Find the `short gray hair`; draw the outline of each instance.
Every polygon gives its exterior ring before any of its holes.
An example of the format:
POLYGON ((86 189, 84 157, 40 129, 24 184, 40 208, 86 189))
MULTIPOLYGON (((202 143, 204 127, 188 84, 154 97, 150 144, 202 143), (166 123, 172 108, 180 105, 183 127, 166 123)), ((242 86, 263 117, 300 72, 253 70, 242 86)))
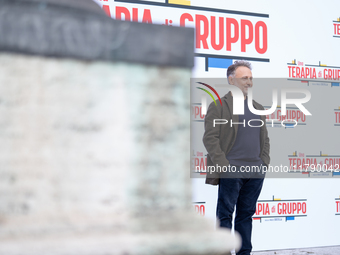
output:
POLYGON ((252 70, 251 63, 247 61, 243 60, 238 60, 240 61, 235 61, 234 64, 230 65, 227 70, 227 77, 229 77, 231 75, 235 75, 235 72, 238 67, 243 66, 244 66, 250 69, 251 70, 252 70))

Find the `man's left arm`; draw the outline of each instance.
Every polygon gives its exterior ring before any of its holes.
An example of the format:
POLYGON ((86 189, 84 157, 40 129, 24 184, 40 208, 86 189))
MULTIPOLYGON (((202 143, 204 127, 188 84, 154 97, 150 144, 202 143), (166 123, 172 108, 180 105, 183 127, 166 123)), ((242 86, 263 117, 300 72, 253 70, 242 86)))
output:
MULTIPOLYGON (((268 131, 266 125, 266 117, 265 115, 261 115, 261 118, 264 124, 261 128, 261 136, 265 137, 264 138, 263 148, 261 156, 261 158, 266 165, 269 166, 270 160, 270 140, 268 135, 268 131)), ((264 110, 264 107, 256 102, 255 103, 255 107, 260 110, 264 110)))
MULTIPOLYGON (((268 134, 267 128, 265 126, 265 132, 264 137, 265 135, 265 140, 264 144, 263 153, 264 163, 266 163, 268 167, 269 166, 270 160, 270 140, 268 134)), ((264 125, 266 125, 265 123, 264 125)))

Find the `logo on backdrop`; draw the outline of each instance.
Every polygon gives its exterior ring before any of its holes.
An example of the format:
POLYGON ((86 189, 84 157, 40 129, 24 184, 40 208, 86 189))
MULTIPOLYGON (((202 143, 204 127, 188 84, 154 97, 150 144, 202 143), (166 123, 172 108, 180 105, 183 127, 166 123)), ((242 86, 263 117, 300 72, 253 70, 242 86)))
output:
POLYGON ((195 212, 200 215, 202 216, 206 216, 205 215, 206 202, 195 202, 191 203, 193 204, 195 212))
POLYGON ((333 20, 333 37, 336 38, 340 38, 340 17, 339 17, 335 20, 333 20))
MULTIPOLYGON (((271 114, 266 116, 267 122, 271 122, 273 127, 293 128, 297 125, 307 125, 306 120, 306 116, 299 108, 295 107, 287 107, 287 110, 286 115, 282 115, 282 113, 281 106, 277 106, 276 111, 271 114)), ((264 106, 265 109, 269 108, 269 106, 264 106)))
POLYGON ((197 173, 197 169, 199 169, 200 175, 206 175, 207 163, 207 155, 202 151, 193 151, 192 159, 192 163, 193 167, 192 169, 196 169, 195 173, 197 173), (201 171, 203 172, 200 172, 201 171))
POLYGON ((294 220, 299 217, 307 217, 307 199, 290 199, 284 200, 280 198, 275 198, 274 195, 272 200, 258 200, 255 214, 252 219, 262 222, 279 221, 289 221, 294 220))
POLYGON ((318 65, 312 64, 307 64, 302 61, 297 61, 295 58, 291 63, 287 63, 288 71, 288 80, 300 81, 302 84, 306 84, 308 86, 312 85, 315 86, 324 86, 339 87, 340 75, 340 66, 330 66, 322 64, 320 60, 318 65))
POLYGON ((340 106, 338 106, 338 109, 334 109, 335 119, 334 126, 336 126, 340 127, 340 106))
POLYGON ((198 6, 192 5, 191 1, 185 0, 149 1, 119 0, 110 3, 106 0, 95 0, 103 6, 102 7, 108 16, 120 20, 147 23, 156 23, 168 26, 172 26, 191 27, 195 28, 195 57, 204 59, 205 67, 205 71, 209 71, 209 68, 217 68, 226 69, 231 63, 233 59, 241 59, 262 62, 270 62, 267 53, 269 44, 268 39, 268 24, 269 14, 239 11, 198 6), (164 8, 168 16, 164 16, 164 8), (132 7, 130 3, 134 4, 132 7))
POLYGON ((289 173, 294 174, 301 174, 307 177, 340 177, 340 155, 331 155, 324 153, 321 150, 319 155, 307 155, 304 153, 295 151, 292 155, 288 155, 289 165, 290 165, 289 169, 290 169, 289 173))

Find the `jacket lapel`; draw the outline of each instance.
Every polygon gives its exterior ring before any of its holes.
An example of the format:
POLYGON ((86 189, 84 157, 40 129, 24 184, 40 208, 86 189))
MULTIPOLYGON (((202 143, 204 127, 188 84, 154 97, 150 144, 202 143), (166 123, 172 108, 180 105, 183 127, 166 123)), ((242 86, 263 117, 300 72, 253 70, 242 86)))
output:
MULTIPOLYGON (((231 94, 231 92, 227 93, 224 97, 226 99, 225 101, 227 102, 228 108, 230 112, 230 116, 232 116, 232 119, 233 123, 237 122, 239 121, 239 117, 238 115, 234 115, 233 112, 233 98, 231 94)), ((238 125, 232 125, 232 126, 235 130, 235 136, 236 136, 238 128, 238 125)), ((231 124, 229 123, 228 123, 229 125, 231 124)), ((230 121, 229 119, 228 121, 230 121)))

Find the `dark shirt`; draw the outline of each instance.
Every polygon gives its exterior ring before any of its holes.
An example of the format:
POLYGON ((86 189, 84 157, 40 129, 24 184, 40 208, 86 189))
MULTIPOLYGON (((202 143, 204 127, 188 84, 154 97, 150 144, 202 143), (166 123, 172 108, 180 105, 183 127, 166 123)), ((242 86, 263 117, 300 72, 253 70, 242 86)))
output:
POLYGON ((226 157, 231 165, 242 166, 260 166, 263 162, 260 157, 260 127, 262 123, 260 120, 260 116, 254 114, 249 110, 248 105, 248 97, 244 102, 244 115, 239 115, 239 124, 232 123, 234 125, 238 125, 238 129, 236 139, 234 144, 230 152, 226 156, 226 157), (249 120, 254 120, 249 123, 250 125, 247 124, 249 120), (241 122, 245 121, 245 126, 241 122), (256 127, 249 126, 251 125, 256 127))

